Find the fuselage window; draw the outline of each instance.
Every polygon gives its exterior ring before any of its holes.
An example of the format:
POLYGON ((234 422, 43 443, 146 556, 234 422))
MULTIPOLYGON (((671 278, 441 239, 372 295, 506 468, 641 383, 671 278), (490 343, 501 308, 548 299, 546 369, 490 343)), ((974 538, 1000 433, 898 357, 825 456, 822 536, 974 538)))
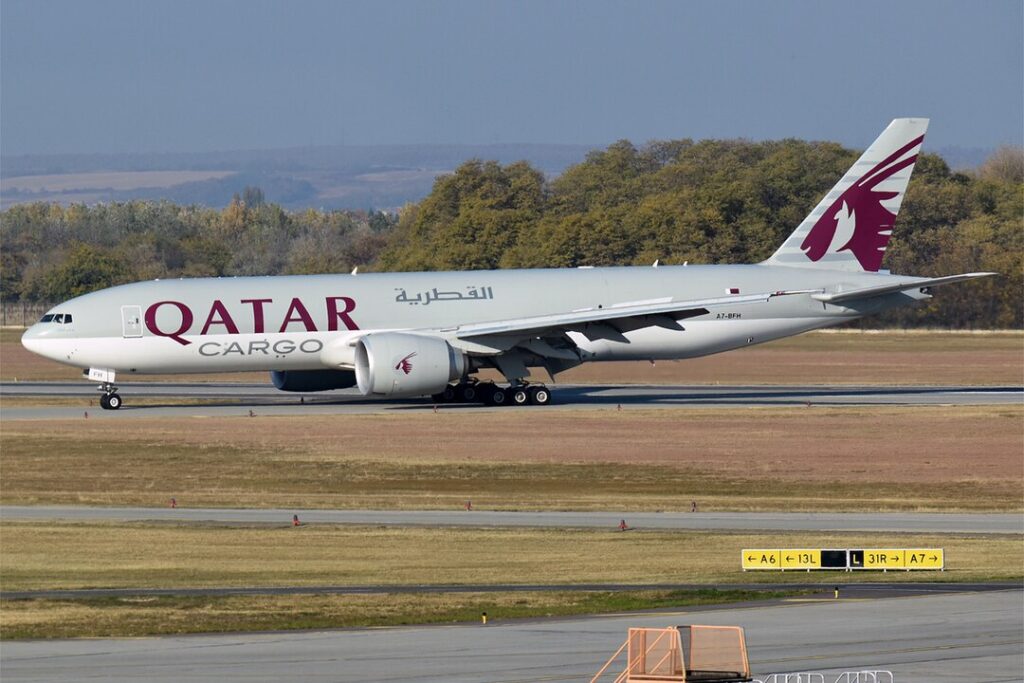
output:
POLYGON ((70 314, 65 314, 64 317, 64 324, 68 324, 72 323, 72 315, 70 314))
POLYGON ((47 323, 52 322, 54 318, 54 314, 46 314, 41 318, 40 322, 43 323, 47 323))

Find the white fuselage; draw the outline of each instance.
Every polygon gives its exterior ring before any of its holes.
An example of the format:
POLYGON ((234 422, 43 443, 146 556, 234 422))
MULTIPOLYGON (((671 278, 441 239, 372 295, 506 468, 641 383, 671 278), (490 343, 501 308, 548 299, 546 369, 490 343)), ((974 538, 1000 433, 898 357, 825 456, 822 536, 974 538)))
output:
MULTIPOLYGON (((79 368, 104 368, 121 373, 188 373, 317 369, 353 367, 353 341, 370 332, 401 330, 450 338, 463 325, 634 303, 736 296, 758 292, 830 290, 875 285, 887 281, 888 275, 758 265, 649 267, 186 279, 135 283, 88 294, 55 307, 49 314, 70 317, 70 323, 39 323, 26 332, 22 342, 30 351, 79 368)), ((572 331, 565 333, 578 349, 580 361, 691 358, 760 343, 835 324, 925 296, 899 294, 874 300, 868 309, 825 304, 805 293, 727 307, 682 322, 682 331, 650 325, 603 338, 572 331)), ((483 354, 469 346, 465 352, 483 354)))

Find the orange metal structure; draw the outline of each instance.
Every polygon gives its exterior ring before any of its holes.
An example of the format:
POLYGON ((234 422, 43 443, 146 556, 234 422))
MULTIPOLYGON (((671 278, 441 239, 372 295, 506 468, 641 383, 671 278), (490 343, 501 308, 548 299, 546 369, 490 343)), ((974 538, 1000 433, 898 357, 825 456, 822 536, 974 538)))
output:
POLYGON ((684 683, 689 682, 716 683, 751 681, 743 629, 735 626, 686 625, 673 628, 630 628, 625 642, 592 679, 590 683, 596 683, 626 650, 626 668, 614 679, 614 683, 684 683))

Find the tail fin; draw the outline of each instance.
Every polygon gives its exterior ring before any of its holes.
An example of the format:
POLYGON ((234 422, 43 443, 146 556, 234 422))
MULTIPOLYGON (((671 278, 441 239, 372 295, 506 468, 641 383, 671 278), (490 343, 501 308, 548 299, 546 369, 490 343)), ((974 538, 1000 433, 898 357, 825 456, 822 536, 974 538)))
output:
POLYGON ((889 125, 765 264, 856 271, 878 271, 929 123, 928 119, 918 118, 894 119, 889 125))

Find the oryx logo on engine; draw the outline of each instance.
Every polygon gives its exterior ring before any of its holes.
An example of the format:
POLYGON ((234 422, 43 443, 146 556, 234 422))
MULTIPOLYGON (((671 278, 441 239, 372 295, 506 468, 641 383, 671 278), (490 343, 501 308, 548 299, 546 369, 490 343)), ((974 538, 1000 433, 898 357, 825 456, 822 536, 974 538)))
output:
POLYGON ((414 352, 409 354, 397 362, 393 369, 402 371, 405 375, 409 375, 412 370, 412 364, 410 359, 416 356, 418 352, 414 352))

